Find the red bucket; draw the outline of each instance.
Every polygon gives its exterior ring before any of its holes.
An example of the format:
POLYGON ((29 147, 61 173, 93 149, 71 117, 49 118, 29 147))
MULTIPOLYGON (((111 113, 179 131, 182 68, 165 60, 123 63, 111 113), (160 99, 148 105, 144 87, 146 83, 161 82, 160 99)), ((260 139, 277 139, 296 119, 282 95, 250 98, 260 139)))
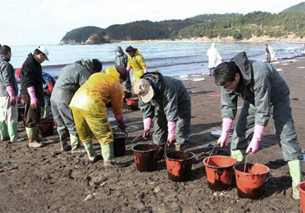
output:
POLYGON ((299 190, 300 194, 301 212, 302 211, 304 213, 305 213, 305 181, 303 182, 302 182, 297 185, 297 189, 299 190))
POLYGON ((237 161, 233 158, 228 156, 214 155, 216 156, 211 156, 204 159, 203 162, 205 166, 206 174, 209 188, 213 190, 218 191, 224 190, 229 188, 233 182, 234 174, 233 166, 235 165, 237 161))
POLYGON ((150 144, 137 144, 131 147, 134 153, 134 160, 136 164, 137 168, 138 171, 143 172, 153 171, 156 170, 157 166, 157 157, 158 145, 150 144))
POLYGON ((113 132, 114 140, 114 156, 117 157, 124 156, 125 154, 125 144, 126 144, 125 140, 128 135, 126 132, 113 132))
POLYGON ((166 154, 166 165, 169 179, 175 182, 189 181, 191 175, 192 161, 195 157, 195 154, 191 152, 173 151, 175 152, 170 152, 166 154))
POLYGON ((39 125, 39 132, 43 138, 44 137, 45 137, 53 135, 54 123, 52 118, 44 118, 40 120, 39 125))
POLYGON ((131 97, 133 98, 128 98, 127 97, 126 102, 128 109, 129 109, 134 111, 139 109, 138 106, 139 99, 136 97, 131 97))
POLYGON ((234 166, 236 179, 237 191, 239 197, 242 198, 258 199, 259 198, 263 195, 263 187, 269 176, 269 172, 270 170, 267 166, 260 164, 248 164, 247 162, 245 172, 244 171, 244 164, 241 164, 234 166))

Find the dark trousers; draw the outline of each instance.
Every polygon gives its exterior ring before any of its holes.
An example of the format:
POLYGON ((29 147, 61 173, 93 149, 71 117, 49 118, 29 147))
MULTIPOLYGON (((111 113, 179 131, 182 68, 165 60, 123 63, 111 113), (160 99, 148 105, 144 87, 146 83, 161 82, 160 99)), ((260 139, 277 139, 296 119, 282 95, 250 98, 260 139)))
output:
POLYGON ((27 94, 21 94, 22 101, 25 105, 24 116, 24 123, 25 127, 30 128, 35 127, 39 122, 41 118, 41 106, 39 103, 39 101, 37 101, 37 107, 36 109, 32 109, 30 105, 30 96, 27 94))

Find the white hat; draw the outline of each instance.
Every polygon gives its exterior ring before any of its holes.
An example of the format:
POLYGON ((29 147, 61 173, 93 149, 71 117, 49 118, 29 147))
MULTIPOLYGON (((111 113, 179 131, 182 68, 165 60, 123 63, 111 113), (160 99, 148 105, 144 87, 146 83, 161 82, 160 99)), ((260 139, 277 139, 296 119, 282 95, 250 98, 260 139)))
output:
POLYGON ((140 79, 135 83, 134 88, 134 93, 139 95, 141 99, 144 103, 148 103, 154 96, 154 91, 148 80, 144 79, 140 79))
POLYGON ((45 47, 41 45, 36 48, 43 53, 46 57, 46 60, 49 61, 48 57, 49 53, 49 50, 45 47))

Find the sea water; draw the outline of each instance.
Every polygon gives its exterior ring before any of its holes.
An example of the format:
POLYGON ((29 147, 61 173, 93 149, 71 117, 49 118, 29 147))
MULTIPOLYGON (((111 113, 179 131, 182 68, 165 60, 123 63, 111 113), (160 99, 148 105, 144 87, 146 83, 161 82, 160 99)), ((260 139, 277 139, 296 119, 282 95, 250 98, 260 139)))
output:
MULTIPOLYGON (((197 42, 159 42, 137 43, 116 43, 96 45, 45 45, 49 50, 50 54, 49 57, 50 61, 47 61, 42 64, 44 71, 48 72, 54 76, 57 76, 62 68, 66 65, 81 59, 91 59, 96 58, 103 62, 103 70, 110 66, 114 65, 115 52, 114 51, 117 46, 121 46, 124 51, 129 45, 139 49, 140 54, 144 56, 149 71, 158 71, 165 75, 174 76, 186 75, 196 73, 208 73, 207 63, 208 59, 206 53, 211 46, 211 42, 197 42)), ((220 42, 215 44, 222 57, 227 61, 240 52, 245 51, 250 59, 259 60, 265 60, 265 43, 225 42, 220 42)), ((276 58, 293 58, 302 55, 303 48, 303 44, 297 43, 289 43, 276 42, 272 43, 268 43, 276 52, 276 58)), ((11 62, 15 68, 21 67, 28 54, 33 51, 37 47, 32 45, 26 45, 22 46, 11 46, 13 55, 11 62)))

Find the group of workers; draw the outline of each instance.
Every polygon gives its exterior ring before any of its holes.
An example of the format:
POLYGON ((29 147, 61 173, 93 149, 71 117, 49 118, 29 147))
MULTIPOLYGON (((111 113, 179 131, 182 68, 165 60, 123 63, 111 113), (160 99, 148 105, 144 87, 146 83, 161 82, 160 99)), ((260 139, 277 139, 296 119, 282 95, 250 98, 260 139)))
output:
MULTIPOLYGON (((24 122, 29 142, 29 147, 38 148, 42 146, 42 139, 38 135, 37 126, 41 117, 41 107, 45 105, 44 99, 47 88, 51 94, 51 107, 53 116, 56 122, 62 151, 81 152, 85 150, 91 163, 97 161, 102 158, 95 153, 92 144, 94 138, 98 139, 101 146, 101 152, 105 166, 117 166, 114 156, 113 137, 112 129, 108 120, 106 104, 111 102, 114 115, 119 127, 125 132, 125 126, 122 110, 124 94, 122 83, 127 80, 125 87, 127 91, 133 89, 134 94, 139 96, 139 106, 143 116, 144 129, 143 134, 144 139, 150 135, 153 121, 153 142, 159 146, 158 152, 163 153, 164 146, 174 144, 176 150, 183 150, 183 145, 188 143, 190 135, 191 105, 190 95, 182 82, 172 77, 164 76, 158 72, 147 72, 147 68, 144 58, 137 49, 130 46, 125 50, 129 56, 126 56, 121 47, 116 48, 115 66, 109 67, 102 73, 102 63, 97 59, 81 60, 66 66, 62 69, 55 84, 49 84, 44 80, 41 65, 44 61, 48 60, 49 52, 45 46, 38 46, 33 53, 29 54, 22 66, 20 74, 22 103, 25 105, 24 122), (129 74, 133 70, 133 86, 131 86, 129 74), (70 144, 66 141, 70 136, 70 144), (81 143, 85 149, 81 149, 81 143), (43 87, 44 82, 47 86, 43 87)), ((276 70, 268 63, 249 60, 245 52, 241 52, 226 63, 220 58, 221 63, 213 67, 213 76, 217 85, 221 86, 221 96, 222 132, 218 142, 219 147, 225 147, 232 124, 237 112, 237 106, 238 97, 241 97, 244 101, 238 121, 235 127, 230 148, 231 154, 239 163, 244 161, 246 154, 255 154, 259 149, 259 145, 266 127, 270 118, 273 118, 276 134, 283 152, 284 159, 288 164, 292 180, 293 198, 299 199, 299 194, 296 186, 302 180, 301 163, 303 157, 294 126, 290 104, 289 89, 286 83, 276 70)), ((10 47, 3 45, 0 50, 0 98, 1 102, 0 123, 1 140, 9 140, 13 142, 18 139, 17 130, 17 107, 16 100, 18 92, 14 69, 9 62, 12 55, 10 47)), ((218 55, 214 43, 210 54, 218 55)))

